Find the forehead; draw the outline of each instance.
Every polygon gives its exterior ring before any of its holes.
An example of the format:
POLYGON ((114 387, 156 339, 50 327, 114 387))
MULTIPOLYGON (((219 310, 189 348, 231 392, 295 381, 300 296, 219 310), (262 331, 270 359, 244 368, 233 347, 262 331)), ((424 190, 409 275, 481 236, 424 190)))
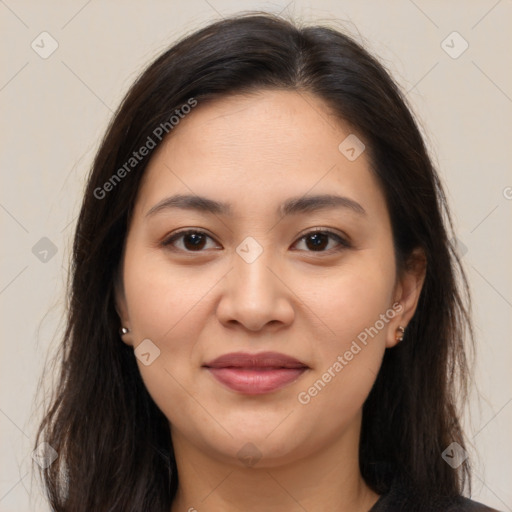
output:
POLYGON ((321 151, 336 156, 339 146, 334 142, 345 133, 349 134, 350 130, 339 122, 321 99, 304 92, 269 90, 249 94, 230 96, 198 105, 190 115, 181 121, 175 132, 171 134, 164 148, 176 150, 178 146, 191 151, 187 157, 220 158, 225 162, 241 162, 247 167, 252 163, 265 162, 273 167, 296 165, 305 158, 318 160, 321 151))
POLYGON ((357 201, 372 204, 375 209, 385 214, 384 200, 375 178, 370 170, 368 158, 364 151, 353 161, 340 150, 340 144, 356 136, 347 124, 340 121, 321 99, 308 93, 287 91, 263 91, 245 95, 236 95, 200 104, 177 125, 151 158, 139 193, 138 208, 144 213, 167 195, 176 193, 206 196, 234 204, 234 212, 245 206, 263 210, 263 205, 272 202, 274 207, 286 197, 310 194, 340 193, 357 201))

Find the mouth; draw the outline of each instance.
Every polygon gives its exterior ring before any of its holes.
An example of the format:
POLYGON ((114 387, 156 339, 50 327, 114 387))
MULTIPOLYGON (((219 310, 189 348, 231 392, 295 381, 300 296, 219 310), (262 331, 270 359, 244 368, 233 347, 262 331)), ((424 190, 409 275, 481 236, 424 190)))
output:
POLYGON ((256 354, 238 352, 223 355, 203 365, 217 381, 232 390, 243 394, 256 395, 273 392, 297 380, 309 367, 304 363, 290 356, 274 352, 267 352, 256 354))

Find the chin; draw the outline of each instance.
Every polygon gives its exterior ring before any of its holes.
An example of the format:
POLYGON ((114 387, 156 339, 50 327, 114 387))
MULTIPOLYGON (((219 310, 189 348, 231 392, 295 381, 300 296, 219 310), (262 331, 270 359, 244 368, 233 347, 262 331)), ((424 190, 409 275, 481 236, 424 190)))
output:
POLYGON ((284 465, 292 462, 304 454, 304 440, 298 438, 290 431, 284 430, 278 434, 274 432, 269 435, 270 430, 263 432, 259 429, 251 429, 243 428, 239 430, 231 428, 233 438, 223 437, 223 442, 211 444, 211 439, 205 440, 209 445, 209 449, 215 451, 217 457, 230 464, 234 461, 237 466, 247 467, 268 468, 284 465))

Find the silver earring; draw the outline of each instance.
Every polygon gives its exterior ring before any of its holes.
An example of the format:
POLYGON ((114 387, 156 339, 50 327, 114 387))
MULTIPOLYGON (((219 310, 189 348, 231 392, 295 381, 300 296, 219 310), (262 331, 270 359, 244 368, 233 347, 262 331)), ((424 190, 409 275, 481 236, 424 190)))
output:
POLYGON ((400 326, 396 329, 401 333, 399 337, 395 338, 398 340, 396 341, 402 341, 404 337, 405 329, 404 327, 400 326))
POLYGON ((119 334, 122 336, 130 332, 129 328, 122 326, 119 330, 119 334))

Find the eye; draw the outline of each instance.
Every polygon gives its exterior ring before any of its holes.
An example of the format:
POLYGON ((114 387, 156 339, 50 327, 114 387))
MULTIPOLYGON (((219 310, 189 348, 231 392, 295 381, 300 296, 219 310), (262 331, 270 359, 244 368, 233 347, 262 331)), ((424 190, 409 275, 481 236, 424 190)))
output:
MULTIPOLYGON (((299 238, 298 242, 305 242, 307 252, 325 252, 338 251, 352 246, 346 239, 334 232, 323 229, 316 229, 307 233, 299 238), (335 246, 329 248, 330 241, 336 242, 335 246)), ((186 252, 200 252, 207 247, 207 239, 214 240, 206 232, 194 229, 189 229, 174 234, 160 244, 165 247, 171 247, 186 252)))
POLYGON ((208 239, 214 240, 204 232, 199 230, 187 230, 179 232, 164 240, 161 245, 165 247, 171 246, 180 250, 187 252, 200 252, 205 246, 205 240, 208 239), (181 247, 177 247, 175 242, 183 238, 181 247))
POLYGON ((308 252, 329 252, 342 250, 350 247, 350 243, 340 235, 331 231, 322 229, 316 229, 307 233, 300 238, 299 242, 304 242, 306 246, 310 251, 308 252), (331 247, 326 250, 326 246, 329 246, 329 239, 337 242, 338 246, 331 247))

